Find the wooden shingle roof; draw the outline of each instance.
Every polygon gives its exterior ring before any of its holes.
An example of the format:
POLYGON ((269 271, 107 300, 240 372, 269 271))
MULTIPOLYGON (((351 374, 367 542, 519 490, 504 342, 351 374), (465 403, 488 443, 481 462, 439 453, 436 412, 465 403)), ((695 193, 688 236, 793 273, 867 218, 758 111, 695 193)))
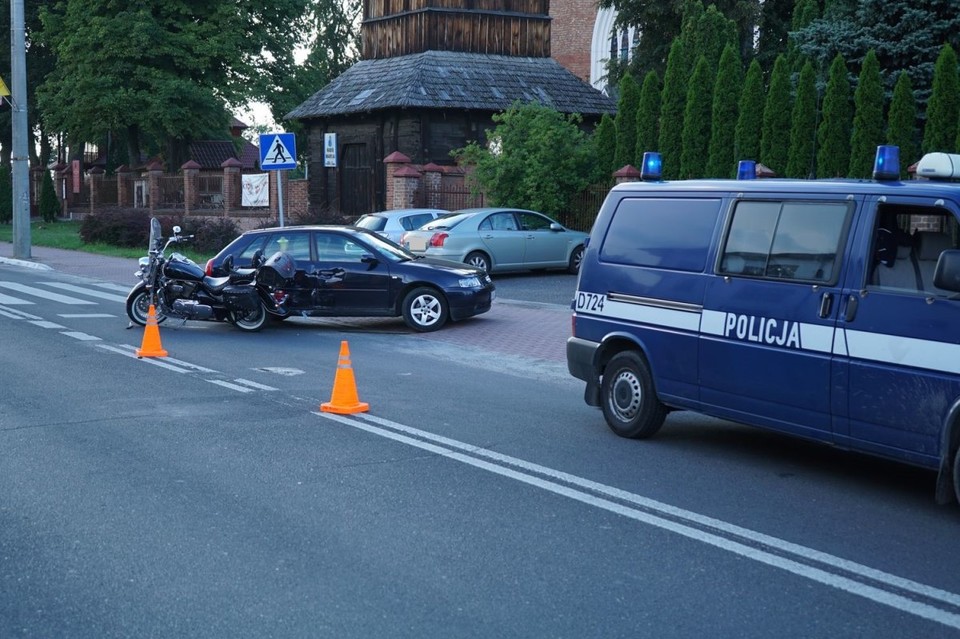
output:
POLYGON ((615 101, 581 80, 551 58, 520 57, 441 51, 427 51, 406 56, 360 61, 288 114, 285 119, 310 119, 395 108, 453 108, 497 112, 507 110, 515 101, 538 102, 562 112, 596 116, 617 111, 615 101))

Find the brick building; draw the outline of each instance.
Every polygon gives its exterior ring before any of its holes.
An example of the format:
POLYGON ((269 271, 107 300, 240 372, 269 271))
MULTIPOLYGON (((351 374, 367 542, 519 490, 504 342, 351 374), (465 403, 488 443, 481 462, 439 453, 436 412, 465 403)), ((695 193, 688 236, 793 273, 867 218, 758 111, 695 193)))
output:
POLYGON ((551 30, 551 53, 553 58, 572 73, 602 91, 606 89, 606 66, 611 57, 629 58, 637 35, 636 30, 620 29, 614 32, 615 11, 611 8, 598 9, 596 0, 550 0, 551 30))

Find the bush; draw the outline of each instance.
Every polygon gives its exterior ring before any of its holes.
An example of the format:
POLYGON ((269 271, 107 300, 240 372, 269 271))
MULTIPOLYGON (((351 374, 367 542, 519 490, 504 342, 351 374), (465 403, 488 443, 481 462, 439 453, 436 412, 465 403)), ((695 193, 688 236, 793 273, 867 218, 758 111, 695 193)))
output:
POLYGON ((44 222, 54 222, 59 214, 61 209, 60 199, 57 196, 53 180, 49 171, 44 171, 41 186, 41 190, 39 200, 39 212, 44 222))
MULTIPOLYGON (((150 217, 148 211, 120 211, 104 212, 86 216, 81 223, 80 238, 84 243, 103 243, 115 246, 139 248, 146 249, 149 241, 150 217)), ((174 226, 181 226, 181 234, 195 236, 189 245, 192 250, 201 253, 215 254, 241 233, 240 229, 234 220, 226 218, 202 218, 174 216, 159 216, 159 220, 163 236, 168 237, 172 235, 174 226)))

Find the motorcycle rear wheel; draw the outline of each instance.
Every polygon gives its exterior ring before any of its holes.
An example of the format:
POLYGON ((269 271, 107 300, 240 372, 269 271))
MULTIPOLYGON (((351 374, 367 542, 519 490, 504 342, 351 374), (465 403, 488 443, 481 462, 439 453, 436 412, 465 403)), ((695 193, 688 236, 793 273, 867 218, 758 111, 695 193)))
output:
MULTIPOLYGON (((146 288, 141 288, 128 297, 126 303, 126 312, 131 321, 138 325, 142 326, 146 325, 149 312, 149 307, 151 303, 151 296, 146 288)), ((158 324, 164 322, 167 318, 166 314, 158 306, 155 310, 156 319, 158 324)))
POLYGON ((252 311, 231 311, 229 315, 229 320, 239 329, 245 332, 256 332, 261 330, 268 321, 268 315, 262 303, 257 305, 257 309, 252 311))

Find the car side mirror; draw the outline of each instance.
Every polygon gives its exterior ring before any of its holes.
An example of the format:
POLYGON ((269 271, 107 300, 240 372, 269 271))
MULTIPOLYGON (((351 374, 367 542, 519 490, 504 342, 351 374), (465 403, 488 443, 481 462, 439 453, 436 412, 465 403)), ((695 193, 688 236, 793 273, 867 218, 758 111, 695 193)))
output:
POLYGON ((360 258, 361 262, 368 265, 368 268, 372 269, 380 261, 372 254, 368 253, 364 253, 360 258))
POLYGON ((960 292, 960 250, 945 250, 941 254, 937 262, 934 277, 934 286, 941 289, 956 292, 960 292))
POLYGON ((560 232, 565 230, 563 226, 558 223, 554 222, 550 224, 550 230, 556 232, 560 232))

